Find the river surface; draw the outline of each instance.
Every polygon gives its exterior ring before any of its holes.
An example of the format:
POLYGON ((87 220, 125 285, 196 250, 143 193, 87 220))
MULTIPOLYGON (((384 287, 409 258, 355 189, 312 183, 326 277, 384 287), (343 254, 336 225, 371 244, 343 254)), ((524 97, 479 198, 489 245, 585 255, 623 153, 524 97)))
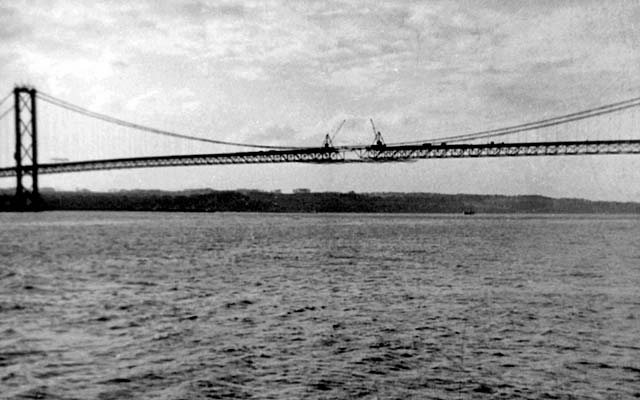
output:
POLYGON ((640 397, 640 218, 631 216, 503 216, 283 214, 54 212, 34 214, 0 214, 0 399, 236 399, 630 399, 640 397))

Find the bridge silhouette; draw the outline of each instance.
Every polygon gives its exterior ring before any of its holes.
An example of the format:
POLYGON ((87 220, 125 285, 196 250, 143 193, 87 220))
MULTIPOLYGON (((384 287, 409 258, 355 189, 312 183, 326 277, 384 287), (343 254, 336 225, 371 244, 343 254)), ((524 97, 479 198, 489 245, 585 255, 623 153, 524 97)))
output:
POLYGON ((322 164, 400 162, 439 158, 552 156, 619 154, 640 154, 640 139, 632 137, 628 132, 636 132, 640 118, 640 97, 553 117, 496 129, 405 142, 385 143, 380 132, 373 130, 374 143, 343 146, 334 146, 328 134, 323 144, 317 147, 279 146, 226 141, 163 130, 135 123, 96 112, 29 87, 17 87, 0 101, 0 178, 16 177, 16 188, 14 200, 16 210, 36 210, 40 205, 38 175, 105 170, 158 167, 274 163, 305 163, 322 164), (49 120, 46 129, 42 130, 38 112, 43 105, 69 114, 49 120), (200 147, 204 144, 245 147, 253 150, 238 152, 201 152, 200 147), (103 124, 99 139, 94 126, 60 126, 77 117, 103 124), (167 146, 154 148, 153 154, 136 154, 149 150, 149 136, 140 137, 138 133, 153 135, 158 140, 169 141, 167 146), (108 147, 119 150, 130 150, 125 156, 109 156, 116 153, 104 150, 108 147), (40 153, 52 147, 47 162, 39 162, 40 153), (80 130, 80 140, 66 137, 72 129, 80 130), (186 142, 199 145, 195 150, 181 146, 186 142), (56 152, 81 158, 53 157, 56 152), (87 146, 89 151, 76 151, 80 144, 87 146), (48 135, 43 146, 41 133, 48 135), (3 104, 10 104, 3 112, 3 104))

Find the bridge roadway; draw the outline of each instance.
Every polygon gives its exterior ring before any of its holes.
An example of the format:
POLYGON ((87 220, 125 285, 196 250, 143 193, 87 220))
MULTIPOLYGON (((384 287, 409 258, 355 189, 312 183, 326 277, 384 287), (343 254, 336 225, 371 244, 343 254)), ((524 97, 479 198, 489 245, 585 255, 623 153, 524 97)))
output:
MULTIPOLYGON (((574 141, 540 142, 461 144, 437 144, 427 143, 418 145, 360 146, 345 146, 330 148, 323 147, 282 150, 203 154, 158 156, 47 163, 38 164, 38 174, 50 174, 74 172, 134 168, 238 164, 283 163, 293 162, 321 164, 367 162, 397 162, 435 158, 513 157, 524 156, 557 156, 613 154, 640 154, 640 140, 609 140, 607 141, 574 141)), ((0 168, 0 177, 16 176, 16 167, 0 168)), ((24 166, 23 170, 31 170, 34 166, 24 166)))

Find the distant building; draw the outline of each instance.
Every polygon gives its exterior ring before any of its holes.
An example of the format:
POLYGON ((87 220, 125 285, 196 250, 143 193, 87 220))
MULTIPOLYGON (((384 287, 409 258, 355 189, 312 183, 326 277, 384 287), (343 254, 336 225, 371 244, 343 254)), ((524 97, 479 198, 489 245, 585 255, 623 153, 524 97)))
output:
POLYGON ((259 193, 263 193, 264 191, 259 189, 244 188, 240 188, 236 189, 236 191, 242 194, 259 193))
POLYGON ((310 189, 306 188, 299 188, 297 189, 293 189, 293 193, 295 194, 306 193, 310 193, 311 191, 310 189))

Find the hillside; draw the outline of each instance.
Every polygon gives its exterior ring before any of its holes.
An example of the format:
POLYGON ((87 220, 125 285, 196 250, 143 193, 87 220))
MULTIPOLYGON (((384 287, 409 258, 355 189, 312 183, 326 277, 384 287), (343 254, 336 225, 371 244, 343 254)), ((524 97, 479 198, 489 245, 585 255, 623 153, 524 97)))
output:
MULTIPOLYGON (((272 212, 337 212, 430 213, 460 213, 466 210, 472 210, 481 213, 640 213, 640 203, 592 201, 577 199, 559 199, 533 195, 521 196, 415 193, 341 193, 329 192, 288 194, 258 191, 218 191, 205 189, 169 192, 165 191, 145 191, 141 190, 110 192, 64 192, 49 190, 42 192, 42 202, 44 210, 115 210, 138 211, 203 211, 208 212, 223 211, 272 212)), ((11 211, 12 193, 5 191, 0 193, 0 210, 11 211)))

